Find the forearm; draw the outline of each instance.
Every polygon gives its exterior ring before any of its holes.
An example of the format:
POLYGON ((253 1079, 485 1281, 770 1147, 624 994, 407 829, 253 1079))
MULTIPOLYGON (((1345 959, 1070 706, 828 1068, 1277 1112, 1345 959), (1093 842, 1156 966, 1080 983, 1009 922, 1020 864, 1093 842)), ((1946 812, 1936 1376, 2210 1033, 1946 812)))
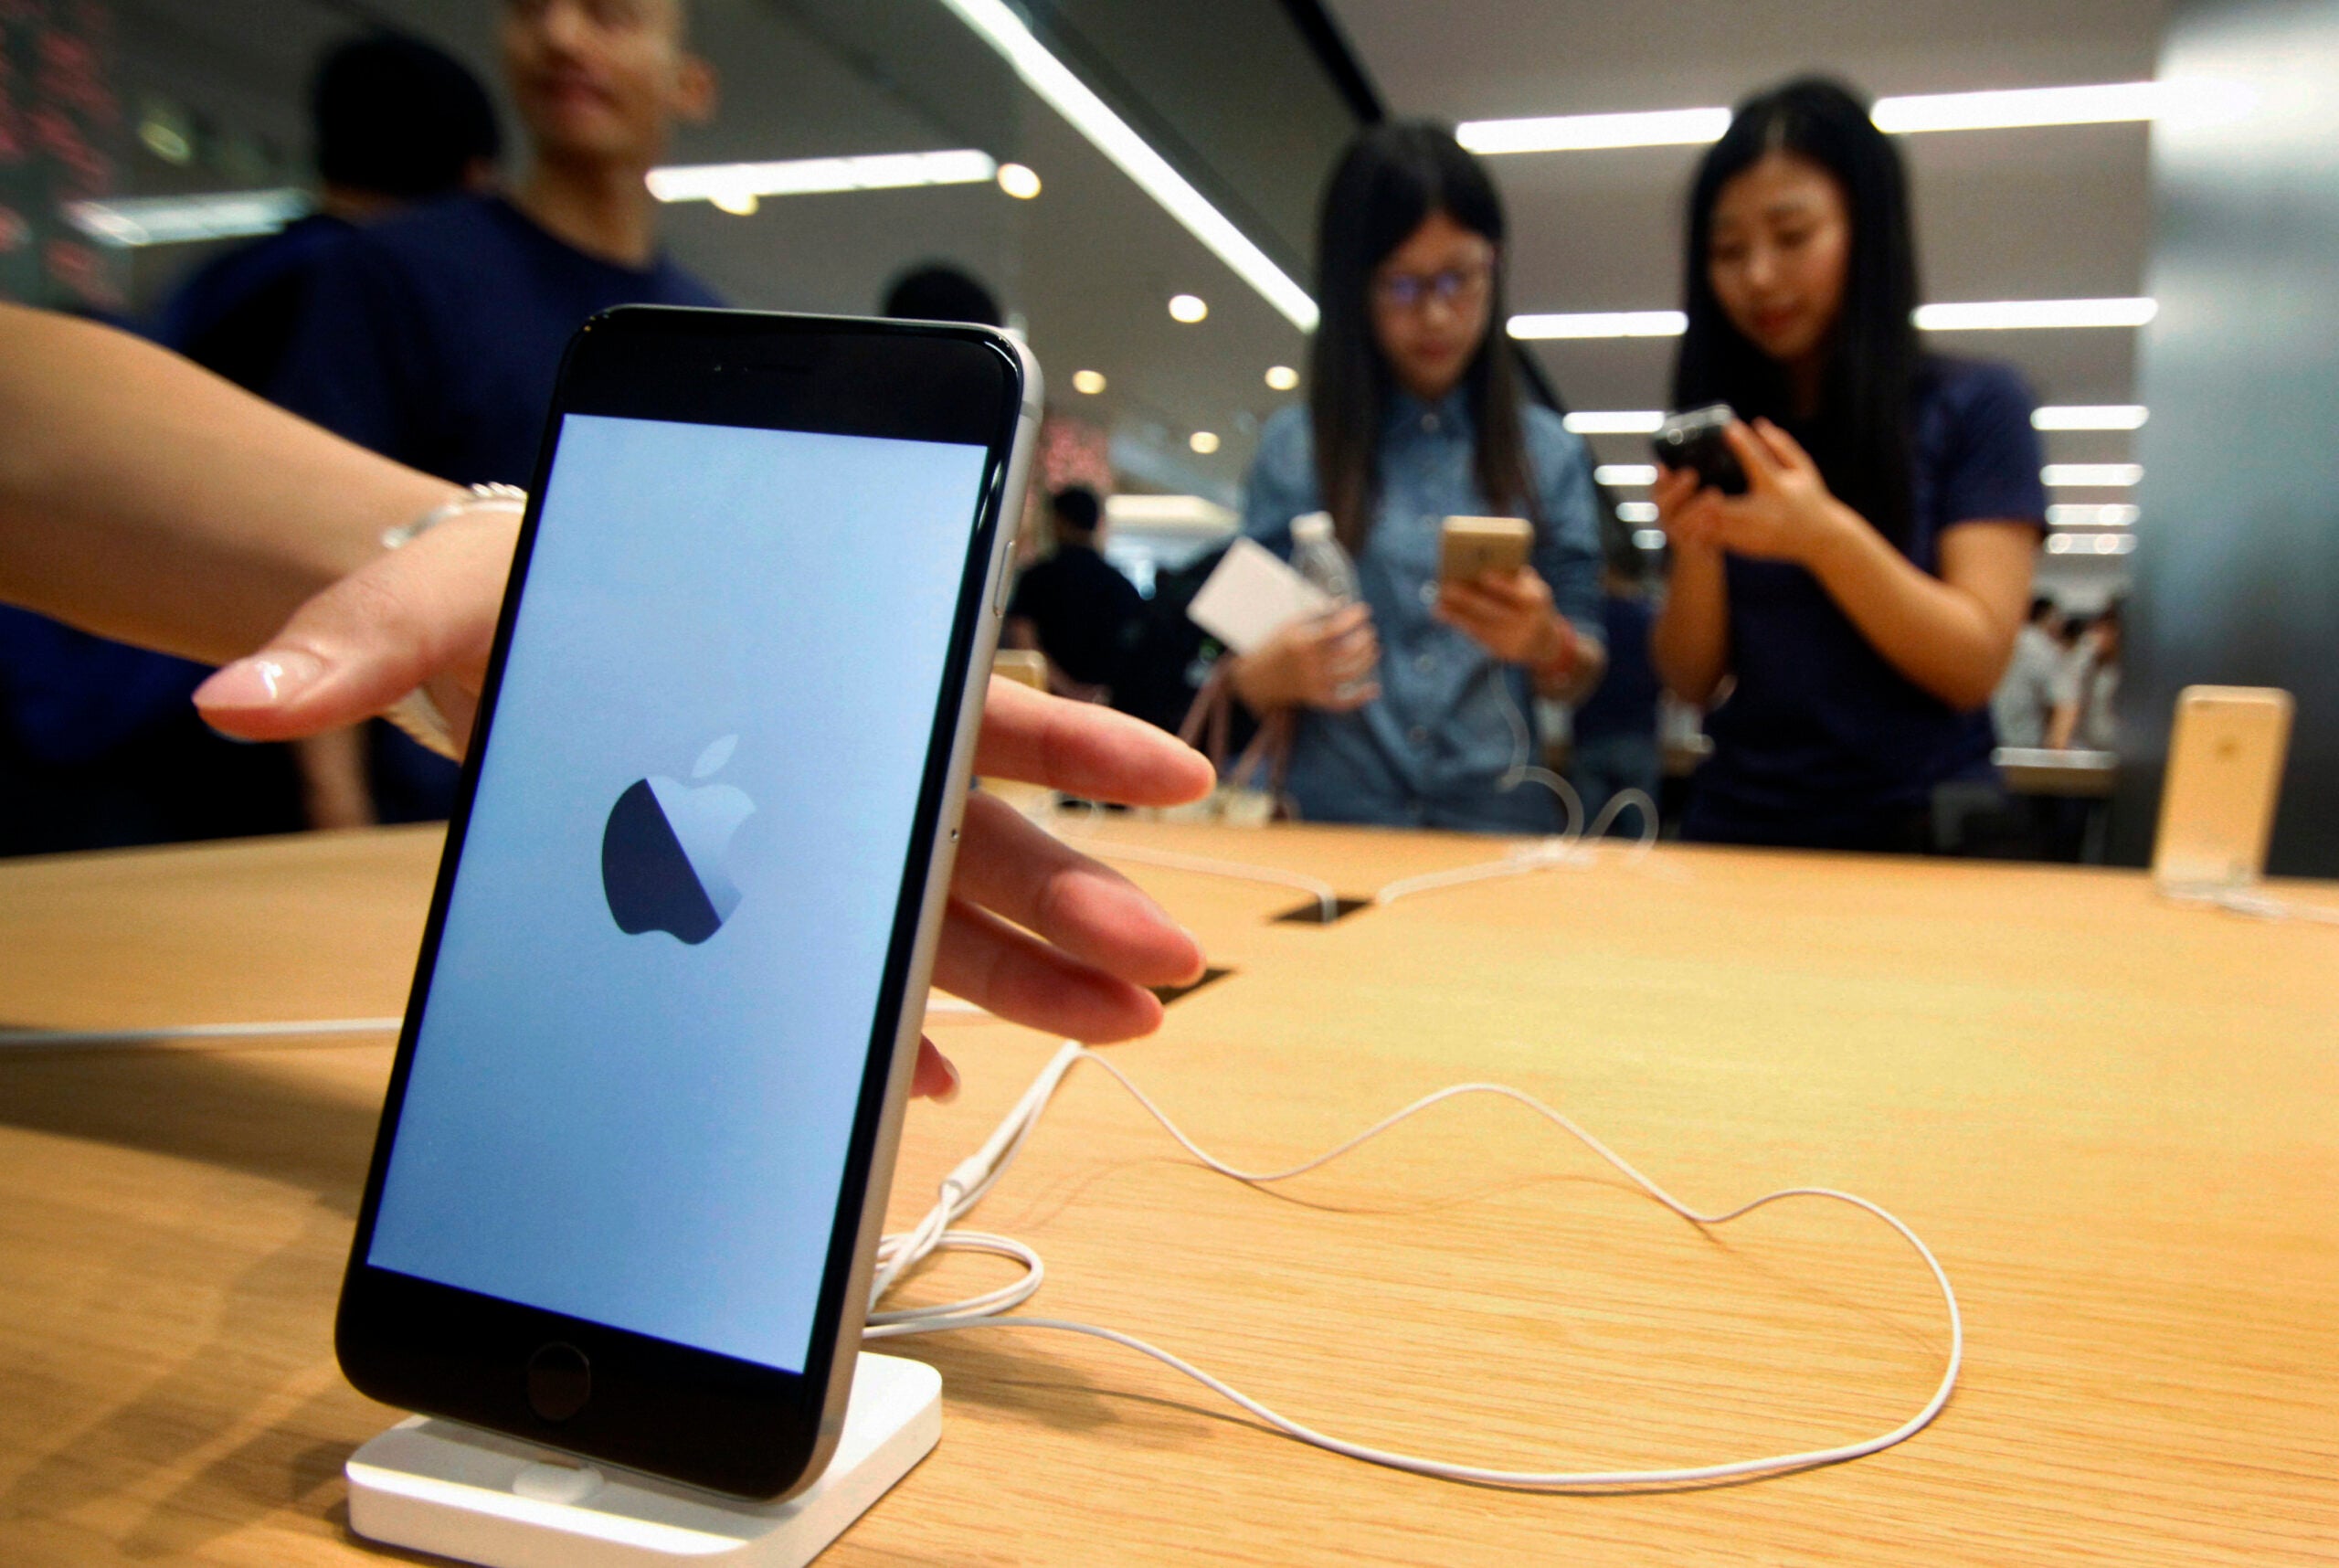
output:
POLYGON ((1969 712, 1986 703, 2003 674, 2011 651, 2013 631, 1974 593, 1921 569, 1847 508, 1805 563, 1833 599, 1875 649, 1904 677, 1957 710, 1969 712))
POLYGON ((1698 546, 1677 546, 1668 579, 1666 603, 1653 623, 1651 645, 1652 660, 1666 687, 1686 702, 1703 706, 1728 673, 1728 594, 1720 552, 1698 546))
POLYGON ((273 408, 167 352, 110 328, 0 305, 0 597, 104 634, 216 663, 259 645, 306 598, 379 553, 381 532, 450 498, 455 488, 381 458, 273 408))

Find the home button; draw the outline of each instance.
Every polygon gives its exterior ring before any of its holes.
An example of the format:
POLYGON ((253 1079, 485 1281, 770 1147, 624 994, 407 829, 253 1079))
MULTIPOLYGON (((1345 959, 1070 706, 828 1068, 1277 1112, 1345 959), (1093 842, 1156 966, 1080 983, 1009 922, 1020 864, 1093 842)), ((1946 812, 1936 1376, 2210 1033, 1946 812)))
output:
POLYGON ((531 1408, 543 1419, 558 1423, 573 1416, 587 1404, 591 1393, 591 1369, 582 1351, 564 1341, 545 1344, 531 1357, 526 1369, 527 1395, 531 1408))

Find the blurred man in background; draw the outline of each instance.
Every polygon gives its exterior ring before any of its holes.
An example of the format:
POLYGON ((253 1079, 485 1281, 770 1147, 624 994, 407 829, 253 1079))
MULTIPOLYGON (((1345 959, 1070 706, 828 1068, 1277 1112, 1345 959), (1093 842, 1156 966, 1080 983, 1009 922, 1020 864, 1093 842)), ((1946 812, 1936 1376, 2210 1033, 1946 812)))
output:
POLYGON ((2065 617, 2051 597, 2039 596, 2033 599, 2026 623, 2017 632, 2006 671, 1990 704, 1999 746, 2034 748, 2044 746, 2057 688, 2069 656, 2060 640, 2065 617))
MULTIPOLYGON (((461 483, 528 483, 564 347, 590 315, 627 303, 717 305, 719 298, 661 253, 645 175, 661 158, 676 124, 707 120, 716 101, 713 69, 690 50, 683 0, 503 0, 501 42, 506 81, 527 133, 531 167, 510 196, 480 194, 441 202, 367 228, 320 263, 271 396, 285 407, 408 466, 461 483)), ((374 783, 378 813, 388 821, 443 817, 452 799, 454 770, 397 736, 377 728, 374 783)))
POLYGON ((1111 702, 1127 640, 1144 606, 1135 586, 1102 557, 1103 507, 1094 490, 1076 484, 1057 493, 1050 502, 1055 552, 1023 572, 1008 608, 1005 637, 1010 647, 1039 650, 1048 660, 1050 689, 1059 694, 1094 702, 1111 702))
MULTIPOLYGON (((362 824, 373 819, 360 736, 354 731, 314 736, 285 747, 236 746, 198 721, 188 699, 206 673, 200 665, 106 640, 22 610, 0 608, 0 853, 41 853, 362 824)), ((418 204, 491 184, 501 145, 492 108, 483 86, 456 59, 418 38, 381 33, 342 44, 325 55, 308 91, 318 209, 283 230, 206 262, 168 301, 152 330, 154 338, 241 387, 263 390, 278 373, 318 260, 363 225, 418 204)))
POLYGON ((484 86, 460 61, 425 40, 403 35, 376 33, 342 44, 327 53, 312 79, 309 101, 317 185, 315 210, 284 229, 207 263, 181 286, 162 311, 152 336, 249 390, 265 390, 275 378, 304 303, 310 270, 319 258, 359 226, 448 196, 492 188, 502 148, 493 109, 484 86))

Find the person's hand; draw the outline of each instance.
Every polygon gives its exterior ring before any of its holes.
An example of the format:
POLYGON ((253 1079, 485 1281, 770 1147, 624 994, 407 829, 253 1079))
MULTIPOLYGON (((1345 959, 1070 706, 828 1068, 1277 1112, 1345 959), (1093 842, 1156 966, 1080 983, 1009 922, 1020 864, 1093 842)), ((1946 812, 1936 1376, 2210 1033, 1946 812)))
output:
POLYGON ((1554 609, 1551 587, 1530 567, 1521 566, 1510 571, 1487 571, 1469 580, 1444 583, 1434 608, 1435 618, 1472 637, 1497 659, 1505 662, 1535 665, 1553 661, 1562 652, 1557 642, 1568 634, 1554 609))
MULTIPOLYGON (((1096 1042, 1135 1037, 1159 1026, 1160 1004, 1145 987, 1191 980, 1204 963, 1197 941, 1119 874, 1067 848, 990 796, 969 800, 936 970, 937 984, 1015 1022, 1096 1042)), ((461 737, 468 736, 516 538, 516 519, 488 514, 451 519, 311 599, 263 650, 218 671, 196 694, 204 716, 225 733, 255 739, 289 739, 356 722, 381 711, 418 685, 430 692, 461 737)), ((975 766, 984 775, 1035 781, 1090 799, 1138 805, 1175 805, 1203 797, 1214 780, 1209 762, 1170 735, 1127 716, 992 680, 975 766)), ((913 1085, 918 1094, 945 1096, 956 1087, 956 1073, 929 1043, 923 1045, 913 1085)))
POLYGON ((1233 683, 1237 694, 1254 713, 1265 715, 1297 706, 1343 713, 1362 707, 1378 697, 1381 690, 1372 677, 1381 655, 1369 609, 1362 603, 1349 603, 1322 616, 1294 622, 1235 662, 1233 683))
POLYGON ((443 715, 458 752, 471 732, 517 538, 518 517, 484 512, 451 517, 344 577, 302 604, 263 650, 220 668, 195 692, 195 703, 207 723, 226 734, 250 740, 291 740, 355 723, 386 711, 417 688, 427 694, 443 715))
POLYGON ((1789 561, 1806 566, 1858 518, 1831 494, 1815 463, 1789 434, 1765 418, 1750 425, 1735 421, 1723 432, 1748 479, 1748 493, 1732 498, 1712 490, 1695 491, 1696 475, 1665 471, 1653 495, 1669 538, 1685 547, 1719 549, 1751 558, 1789 561), (1694 493, 1684 499, 1678 492, 1684 480, 1694 493))

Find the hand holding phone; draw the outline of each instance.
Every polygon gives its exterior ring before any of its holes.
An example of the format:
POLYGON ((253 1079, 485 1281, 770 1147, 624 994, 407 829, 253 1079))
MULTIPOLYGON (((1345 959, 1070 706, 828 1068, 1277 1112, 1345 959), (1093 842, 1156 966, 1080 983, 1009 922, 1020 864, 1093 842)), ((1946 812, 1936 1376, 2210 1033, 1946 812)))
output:
POLYGON ((1487 573, 1513 574, 1528 563, 1533 541, 1532 525, 1522 518, 1450 515, 1443 520, 1441 534, 1441 583, 1474 582, 1487 573))
POLYGON ((1701 488, 1710 487, 1726 495, 1744 495, 1749 488, 1744 470, 1729 445, 1724 434, 1737 418, 1729 405, 1719 403, 1668 417, 1652 439, 1652 449, 1657 463, 1667 469, 1696 473, 1701 488))

